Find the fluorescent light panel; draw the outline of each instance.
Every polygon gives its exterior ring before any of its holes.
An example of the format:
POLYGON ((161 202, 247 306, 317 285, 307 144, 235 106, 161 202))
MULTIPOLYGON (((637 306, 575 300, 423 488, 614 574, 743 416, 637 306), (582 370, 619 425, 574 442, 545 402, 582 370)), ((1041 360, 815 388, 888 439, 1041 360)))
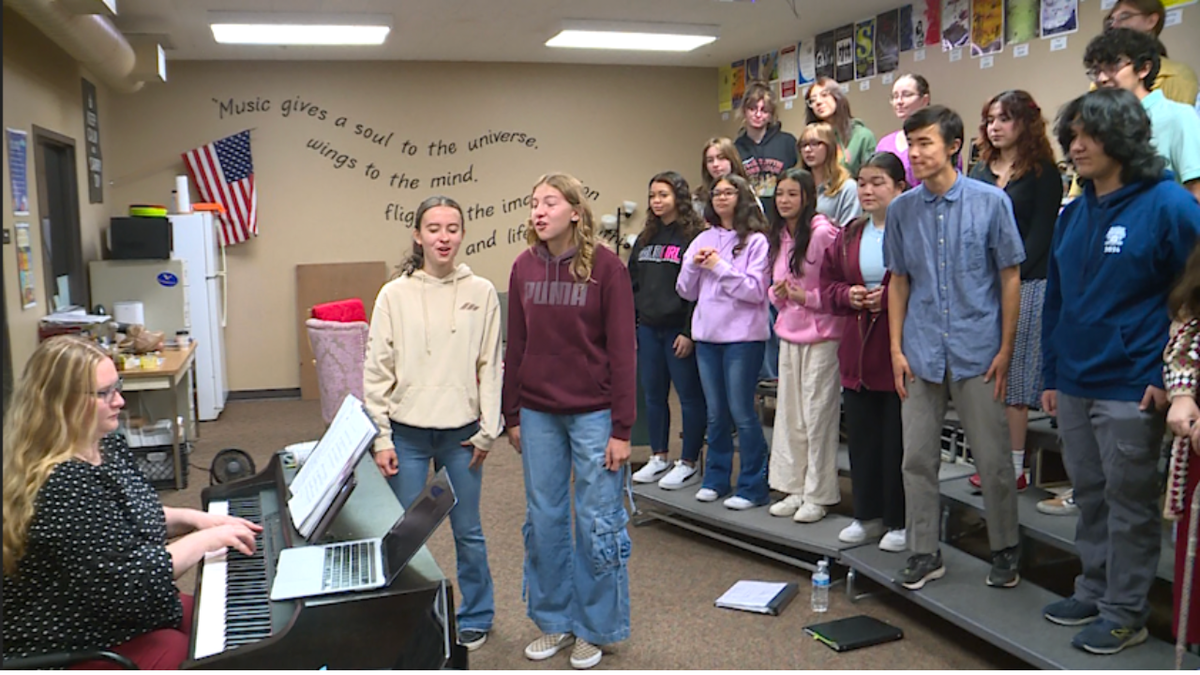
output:
POLYGON ((562 48, 657 51, 688 52, 717 40, 717 27, 709 26, 673 24, 565 21, 562 31, 544 43, 548 46, 562 48))
POLYGON ((223 44, 290 45, 383 45, 391 28, 391 17, 387 15, 265 13, 245 12, 210 12, 210 24, 216 42, 223 44))

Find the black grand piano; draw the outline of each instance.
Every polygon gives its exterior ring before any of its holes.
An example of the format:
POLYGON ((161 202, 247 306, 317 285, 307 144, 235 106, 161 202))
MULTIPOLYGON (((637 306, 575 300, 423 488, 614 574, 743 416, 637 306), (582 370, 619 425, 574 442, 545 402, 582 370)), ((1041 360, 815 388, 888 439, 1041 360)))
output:
MULTIPOLYGON (((235 551, 205 559, 198 569, 192 632, 185 669, 434 669, 467 667, 466 649, 457 644, 452 589, 433 557, 424 546, 390 586, 378 590, 285 601, 268 600, 280 550, 307 543, 294 527, 287 511, 288 485, 296 473, 290 452, 279 452, 263 472, 241 481, 207 488, 202 492, 202 510, 243 517, 264 526, 253 557, 235 551)), ((356 486, 328 530, 323 541, 342 541, 383 536, 399 517, 402 508, 368 454, 355 467, 356 486)))

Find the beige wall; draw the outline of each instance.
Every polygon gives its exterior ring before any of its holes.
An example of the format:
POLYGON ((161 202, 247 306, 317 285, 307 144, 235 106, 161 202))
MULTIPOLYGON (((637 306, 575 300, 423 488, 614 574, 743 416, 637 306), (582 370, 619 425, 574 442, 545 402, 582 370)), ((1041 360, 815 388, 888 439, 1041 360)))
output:
POLYGON ((638 231, 644 214, 646 182, 657 170, 680 168, 690 180, 698 177, 698 150, 716 122, 713 70, 525 65, 376 62, 347 63, 279 62, 229 63, 172 63, 169 83, 120 100, 105 127, 112 153, 105 156, 115 169, 112 204, 167 201, 175 175, 183 171, 181 152, 249 127, 259 195, 259 238, 229 249, 228 368, 232 391, 298 386, 294 281, 296 264, 381 260, 395 266, 410 252, 410 229, 385 217, 389 202, 411 213, 423 198, 441 191, 467 207, 493 207, 493 215, 468 221, 466 245, 494 239, 496 246, 459 258, 505 291, 511 259, 525 246, 519 237, 509 244, 510 233, 527 218, 526 206, 504 214, 504 201, 525 197, 539 175, 552 169, 573 173, 600 196, 591 204, 597 212, 612 213, 624 199, 639 202, 629 231, 638 231), (520 132, 536 139, 532 148, 512 141, 471 151, 468 142, 490 132, 520 132), (219 101, 270 100, 270 110, 222 116, 219 101), (306 145, 323 141, 356 163, 340 167, 306 145), (432 177, 471 170, 470 184, 436 188, 429 185, 432 177), (386 148, 353 133, 358 124, 392 136, 386 148), (284 103, 298 100, 325 114, 285 113, 284 103), (413 190, 389 186, 393 173, 421 180, 413 190), (455 143, 456 153, 430 157, 430 142, 455 143), (379 168, 377 180, 365 175, 370 163, 379 168), (406 139, 417 147, 413 156, 402 151, 406 139), (348 117, 345 127, 335 126, 339 117, 348 117))
MULTIPOLYGON (((948 54, 930 47, 923 62, 914 62, 914 52, 902 53, 897 74, 912 72, 923 74, 930 81, 933 102, 952 107, 963 116, 967 139, 977 136, 982 104, 1004 89, 1018 88, 1027 90, 1038 101, 1051 125, 1058 109, 1073 98, 1087 91, 1090 84, 1084 72, 1082 57, 1088 41, 1101 30, 1103 13, 1097 0, 1080 2, 1080 30, 1068 36, 1067 49, 1055 52, 1050 51, 1051 40, 1036 39, 1030 43, 1028 57, 1014 59, 1011 45, 995 56, 993 68, 980 70, 980 59, 971 57, 966 49, 960 61, 951 63, 948 54)), ((883 85, 880 75, 868 80, 871 89, 861 92, 859 82, 851 82, 849 95, 852 112, 881 138, 900 126, 890 107, 891 85, 883 85)), ((1183 8, 1183 23, 1165 29, 1161 38, 1173 58, 1200 70, 1200 5, 1183 8)), ((803 99, 797 99, 792 110, 780 108, 779 117, 785 130, 798 136, 804 125, 805 115, 803 99)), ((735 114, 724 125, 727 134, 736 134, 741 122, 735 114)))
MULTIPOLYGON (((26 179, 29 187, 30 216, 14 217, 7 163, 7 133, 4 139, 5 162, 2 207, 2 226, 12 233, 16 222, 29 223, 32 242, 33 272, 37 306, 23 310, 20 299, 15 242, 3 247, 4 263, 3 281, 14 368, 19 372, 37 344, 37 322, 48 310, 42 246, 32 131, 34 125, 75 139, 84 261, 100 258, 99 239, 100 225, 107 220, 107 204, 88 205, 81 78, 86 77, 97 86, 102 153, 106 162, 112 145, 110 131, 112 97, 98 79, 83 71, 75 61, 16 13, 6 7, 3 11, 3 125, 29 132, 26 179)), ((111 201, 107 189, 104 201, 111 201)), ((106 164, 105 177, 109 176, 106 164)))

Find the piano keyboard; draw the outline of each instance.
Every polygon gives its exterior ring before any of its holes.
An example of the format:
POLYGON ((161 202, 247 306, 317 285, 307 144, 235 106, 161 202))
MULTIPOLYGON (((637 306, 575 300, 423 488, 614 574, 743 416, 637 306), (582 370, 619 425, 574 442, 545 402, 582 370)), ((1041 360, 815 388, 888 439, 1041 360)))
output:
MULTIPOLYGON (((269 637, 272 631, 269 597, 270 585, 262 533, 255 538, 255 555, 249 556, 233 549, 206 555, 202 569, 193 647, 193 659, 200 659, 269 637)), ((206 510, 210 513, 240 517, 259 524, 263 522, 261 505, 256 497, 211 502, 206 510)))

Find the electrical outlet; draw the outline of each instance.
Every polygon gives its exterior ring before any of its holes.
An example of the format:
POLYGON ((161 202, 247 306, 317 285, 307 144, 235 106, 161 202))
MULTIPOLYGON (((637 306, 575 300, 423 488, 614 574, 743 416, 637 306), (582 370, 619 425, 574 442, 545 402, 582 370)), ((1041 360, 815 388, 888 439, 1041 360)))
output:
POLYGON ((11 242, 11 233, 8 227, 4 227, 2 233, 2 245, 9 245, 11 242))

